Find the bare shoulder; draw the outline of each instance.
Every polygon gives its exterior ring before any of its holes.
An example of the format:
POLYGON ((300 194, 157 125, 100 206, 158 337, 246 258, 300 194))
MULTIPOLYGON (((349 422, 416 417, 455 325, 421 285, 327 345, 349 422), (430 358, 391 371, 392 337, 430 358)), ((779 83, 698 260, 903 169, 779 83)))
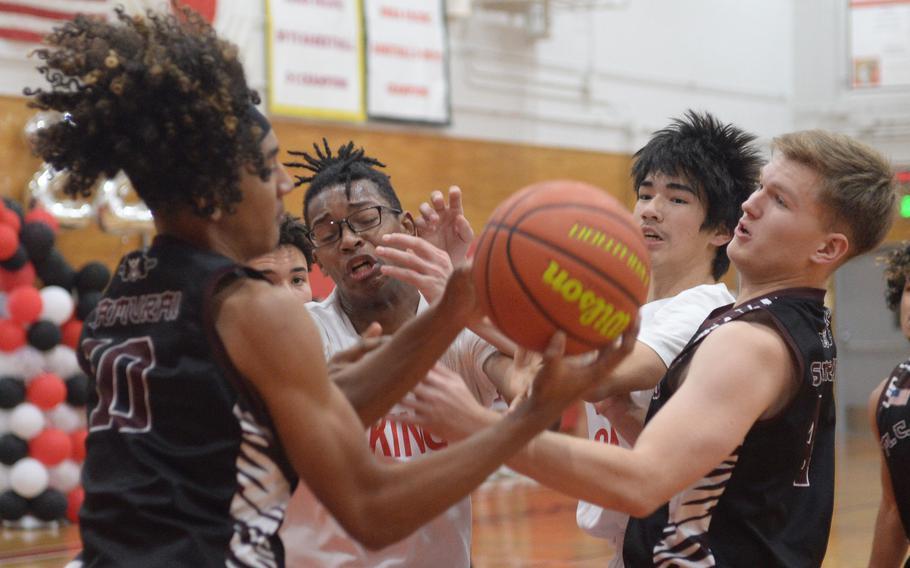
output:
POLYGON ((722 325, 705 338, 697 353, 707 352, 716 357, 720 357, 724 359, 739 359, 751 361, 759 360, 774 363, 767 358, 789 360, 789 348, 787 342, 777 329, 768 323, 760 321, 744 321, 740 320, 727 323, 722 325))

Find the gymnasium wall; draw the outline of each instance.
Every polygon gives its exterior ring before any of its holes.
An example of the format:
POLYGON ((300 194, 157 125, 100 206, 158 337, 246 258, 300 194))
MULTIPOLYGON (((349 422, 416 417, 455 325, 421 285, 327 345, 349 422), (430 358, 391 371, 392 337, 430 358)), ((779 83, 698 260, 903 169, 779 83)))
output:
MULTIPOLYGON (((475 229, 479 230, 492 209, 509 194, 526 185, 544 179, 569 178, 586 181, 603 187, 629 205, 633 204, 629 175, 631 156, 451 138, 429 132, 413 133, 397 127, 358 128, 327 123, 319 124, 288 120, 275 120, 275 128, 283 149, 312 149, 312 144, 326 137, 334 148, 351 140, 385 163, 387 171, 405 207, 414 211, 433 189, 445 189, 454 183, 462 188, 468 217, 475 229)), ((4 150, 0 155, 0 194, 24 200, 27 182, 41 163, 27 149, 22 129, 32 110, 27 108, 24 99, 0 97, 0 144, 4 150)), ((89 260, 101 260, 112 267, 123 253, 140 245, 137 237, 126 238, 105 234, 92 227, 85 229, 65 231, 58 237, 61 251, 76 267, 89 260)), ((303 193, 302 187, 286 197, 286 209, 295 214, 301 214, 303 193)))

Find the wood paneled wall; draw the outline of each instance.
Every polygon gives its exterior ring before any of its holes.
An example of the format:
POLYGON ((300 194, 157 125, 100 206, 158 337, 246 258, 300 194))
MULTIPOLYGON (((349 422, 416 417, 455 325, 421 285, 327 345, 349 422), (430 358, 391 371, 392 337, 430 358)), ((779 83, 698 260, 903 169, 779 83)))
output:
MULTIPOLYGON (((314 142, 327 138, 333 148, 351 140, 387 165, 386 170, 405 207, 413 211, 435 189, 445 189, 454 183, 462 188, 468 217, 478 231, 494 207, 511 193, 533 182, 547 179, 570 178, 585 181, 603 187, 631 206, 631 185, 629 179, 630 156, 448 138, 430 130, 416 132, 396 125, 361 127, 277 119, 274 125, 283 149, 311 149, 314 142)), ((24 99, 0 98, 0 194, 24 200, 28 181, 41 163, 28 152, 22 128, 34 111, 27 108, 24 99)), ((138 246, 138 239, 107 235, 93 228, 67 231, 59 236, 59 246, 65 257, 77 267, 88 260, 99 260, 113 266, 122 254, 138 246)), ((300 214, 302 210, 303 188, 286 196, 286 207, 291 213, 300 214)))

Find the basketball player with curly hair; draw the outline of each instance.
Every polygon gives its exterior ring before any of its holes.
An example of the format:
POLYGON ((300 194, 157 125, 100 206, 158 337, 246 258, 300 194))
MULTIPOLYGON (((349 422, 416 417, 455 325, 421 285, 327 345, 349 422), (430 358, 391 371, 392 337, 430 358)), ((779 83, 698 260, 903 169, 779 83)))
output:
MULTIPOLYGON (((910 535, 910 485, 907 480, 910 469, 910 444, 906 440, 907 435, 906 424, 910 416, 910 359, 897 365, 886 380, 877 386, 870 396, 868 408, 873 434, 881 449, 881 481, 882 495, 876 520, 871 556, 869 566, 873 568, 900 567, 907 556, 908 542, 910 535)), ((910 339, 910 254, 910 244, 905 243, 886 256, 884 273, 886 284, 885 298, 887 307, 898 314, 900 330, 906 338, 910 339)))
MULTIPOLYGON (((235 46, 224 41, 195 13, 128 15, 121 9, 111 23, 79 17, 55 30, 38 53, 48 86, 27 91, 34 107, 66 113, 63 121, 43 131, 37 145, 40 156, 57 168, 69 170, 68 194, 89 195, 96 176, 124 171, 154 215, 158 235, 150 248, 127 254, 98 305, 86 321, 79 349, 80 362, 92 381, 80 527, 83 546, 80 562, 88 566, 282 566, 284 555, 278 534, 288 497, 299 476, 352 536, 372 548, 400 539, 465 496, 508 456, 544 427, 593 379, 625 354, 625 348, 605 350, 598 363, 579 370, 559 357, 564 339, 556 335, 530 398, 500 425, 447 452, 405 464, 382 464, 369 453, 357 415, 329 378, 317 330, 298 298, 242 264, 276 247, 285 196, 294 184, 278 161, 279 143, 267 120, 254 106, 259 97, 248 88, 235 46)), ((466 269, 455 271, 442 298, 380 346, 365 345, 332 373, 372 376, 391 374, 398 379, 372 402, 383 413, 425 375, 477 310, 466 269)))

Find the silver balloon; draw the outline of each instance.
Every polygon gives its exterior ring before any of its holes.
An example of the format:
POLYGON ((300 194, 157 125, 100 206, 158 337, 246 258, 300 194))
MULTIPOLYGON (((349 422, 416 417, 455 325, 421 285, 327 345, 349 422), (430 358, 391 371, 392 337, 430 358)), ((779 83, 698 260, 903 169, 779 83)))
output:
POLYGON ((139 233, 147 237, 155 232, 154 221, 151 213, 147 206, 139 200, 128 177, 121 171, 114 178, 103 181, 98 189, 95 204, 99 225, 104 232, 122 235, 135 234, 139 233))
POLYGON ((24 128, 25 136, 30 146, 33 148, 37 140, 37 134, 42 130, 58 122, 62 119, 63 115, 56 111, 39 111, 29 118, 26 122, 24 128))
POLYGON ((67 171, 59 171, 45 162, 34 175, 28 184, 29 195, 32 202, 39 204, 55 218, 63 228, 77 229, 87 226, 94 217, 95 211, 92 203, 82 199, 75 199, 65 194, 63 188, 68 176, 67 171))

